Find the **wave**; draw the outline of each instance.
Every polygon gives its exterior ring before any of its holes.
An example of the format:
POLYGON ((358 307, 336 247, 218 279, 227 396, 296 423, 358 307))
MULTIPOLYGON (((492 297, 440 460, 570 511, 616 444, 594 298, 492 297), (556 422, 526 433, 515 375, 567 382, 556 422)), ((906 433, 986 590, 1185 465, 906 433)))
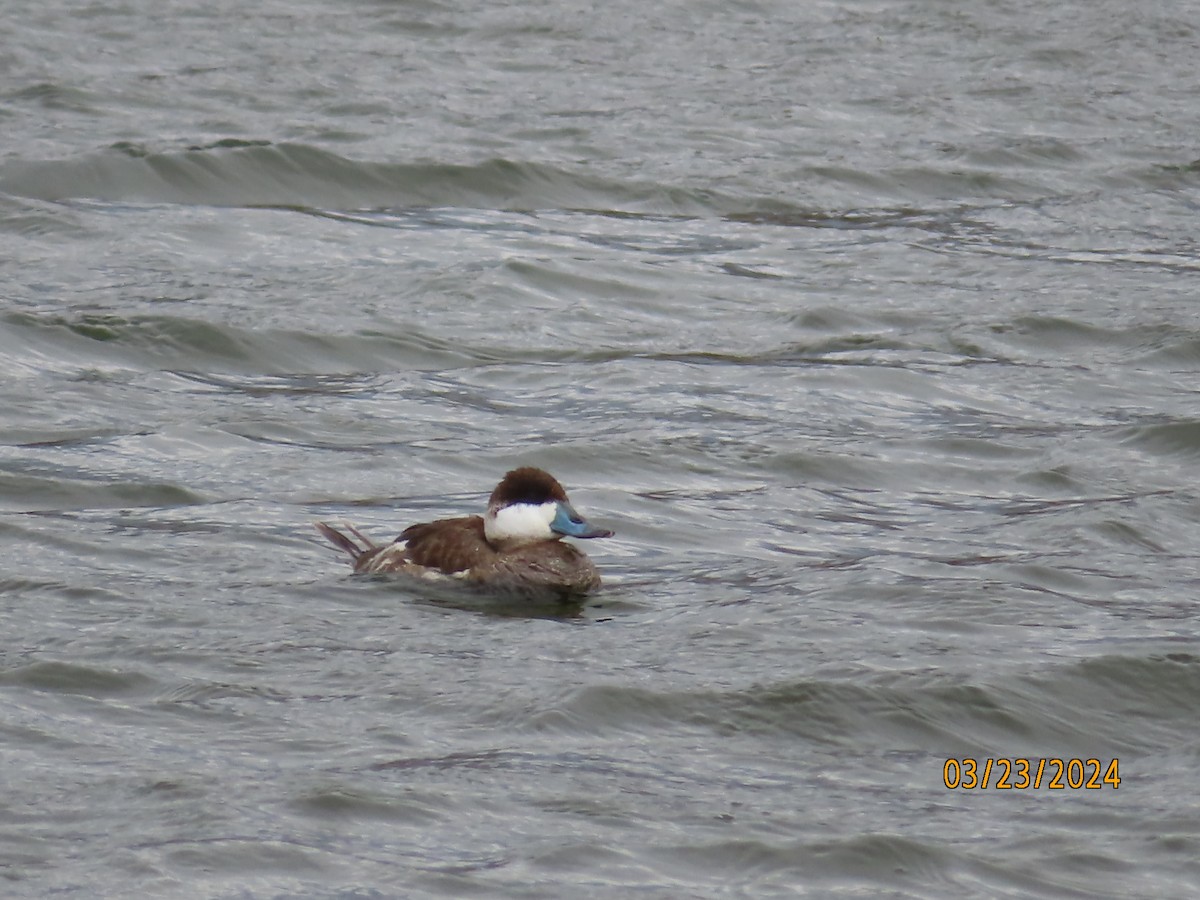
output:
MULTIPOLYGON (((620 215, 719 217, 758 224, 849 229, 879 228, 930 215, 930 209, 965 203, 1027 202, 1072 191, 1062 183, 1061 154, 1050 154, 1055 165, 1047 167, 1042 156, 1018 157, 1025 169, 988 161, 977 166, 960 159, 953 168, 907 166, 875 171, 816 165, 799 171, 793 191, 808 192, 808 198, 791 198, 767 191, 744 193, 605 177, 532 161, 492 159, 473 164, 452 164, 429 160, 406 163, 362 162, 302 143, 230 140, 173 151, 157 151, 126 142, 71 160, 10 160, 0 165, 0 193, 47 201, 77 200, 313 210, 390 210, 416 208, 456 208, 519 211, 546 210, 583 210, 620 215), (861 203, 863 207, 830 211, 812 200, 820 196, 861 203)), ((1081 173, 1089 189, 1186 190, 1200 182, 1200 163, 1177 166, 1143 166, 1126 171, 1081 173)))
MULTIPOLYGON (((517 361, 540 363, 574 362, 595 365, 627 362, 634 359, 684 363, 695 366, 781 366, 813 363, 896 366, 913 365, 934 351, 915 344, 855 336, 769 346, 747 353, 700 350, 649 350, 639 345, 589 348, 526 346, 492 333, 486 339, 454 340, 432 335, 404 321, 351 333, 333 334, 279 327, 247 327, 183 316, 89 312, 12 312, 0 315, 0 376, 21 377, 51 370, 75 377, 82 367, 103 371, 121 369, 293 376, 461 368, 517 361)), ((303 389, 303 385, 289 384, 289 389, 303 389)), ((338 385, 321 385, 322 392, 338 385)))
POLYGON ((1194 460, 1200 457, 1200 421, 1193 419, 1168 421, 1132 427, 1122 430, 1121 435, 1126 442, 1151 454, 1167 457, 1176 457, 1187 460, 1194 460))
POLYGON ((526 724, 536 730, 549 728, 592 734, 621 729, 640 734, 659 728, 699 730, 726 736, 742 733, 762 737, 796 738, 832 747, 888 746, 921 747, 946 754, 977 752, 994 755, 1063 754, 1069 756, 1145 752, 1179 747, 1194 739, 1200 708, 1200 660, 1185 654, 1146 657, 1113 655, 1087 660, 1034 675, 1013 675, 988 684, 950 683, 935 673, 884 685, 852 684, 841 681, 806 680, 725 692, 666 692, 625 685, 592 685, 580 689, 553 710, 536 713, 526 724))
POLYGON ((55 661, 39 661, 0 671, 0 685, 21 687, 33 690, 69 694, 76 694, 96 698, 137 696, 146 694, 155 684, 153 679, 136 672, 124 672, 100 667, 55 661))
POLYGON ((0 509, 26 511, 47 511, 69 509, 104 509, 159 508, 196 505, 205 502, 200 495, 178 485, 164 482, 150 482, 110 479, 104 483, 57 473, 52 477, 44 477, 32 474, 0 474, 0 509))
POLYGON ((373 332, 354 335, 323 335, 284 329, 250 329, 180 317, 151 315, 127 317, 107 314, 37 314, 20 312, 0 316, 0 373, 15 375, 46 369, 52 359, 65 373, 76 373, 80 367, 247 373, 270 375, 344 373, 349 366, 355 371, 393 370, 399 365, 406 368, 431 369, 494 362, 499 358, 486 352, 435 338, 410 328, 396 333, 373 332))
POLYGON ((75 160, 9 162, 0 167, 0 190, 17 196, 53 201, 72 199, 242 207, 347 209, 454 208, 525 210, 554 208, 624 211, 661 215, 708 215, 716 208, 707 193, 651 184, 630 184, 563 170, 546 164, 493 159, 472 166, 432 162, 382 163, 355 161, 312 146, 292 143, 224 142, 219 146, 193 148, 177 152, 153 152, 123 144, 75 160))

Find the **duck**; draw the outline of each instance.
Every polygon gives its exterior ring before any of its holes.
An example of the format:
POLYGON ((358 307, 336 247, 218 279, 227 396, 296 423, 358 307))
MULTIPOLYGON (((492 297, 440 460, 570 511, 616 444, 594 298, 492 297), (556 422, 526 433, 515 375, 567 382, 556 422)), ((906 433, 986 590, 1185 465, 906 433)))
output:
POLYGON ((350 524, 343 523, 344 532, 323 521, 314 523, 318 531, 336 547, 348 554, 355 574, 382 575, 400 574, 432 580, 455 579, 488 588, 572 597, 586 594, 599 588, 602 579, 586 553, 561 538, 591 539, 613 537, 614 531, 593 526, 574 509, 562 485, 543 469, 527 466, 509 470, 491 493, 484 514, 442 519, 408 526, 392 543, 376 543, 350 524))

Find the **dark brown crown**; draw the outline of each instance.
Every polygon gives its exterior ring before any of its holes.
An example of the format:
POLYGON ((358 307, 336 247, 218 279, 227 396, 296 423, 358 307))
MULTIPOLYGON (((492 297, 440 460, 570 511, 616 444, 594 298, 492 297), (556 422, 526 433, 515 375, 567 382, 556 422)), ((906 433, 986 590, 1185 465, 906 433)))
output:
POLYGON ((493 509, 517 503, 526 503, 538 505, 553 501, 568 501, 567 495, 560 483, 545 471, 534 467, 521 467, 508 472, 494 490, 489 499, 489 508, 493 509))

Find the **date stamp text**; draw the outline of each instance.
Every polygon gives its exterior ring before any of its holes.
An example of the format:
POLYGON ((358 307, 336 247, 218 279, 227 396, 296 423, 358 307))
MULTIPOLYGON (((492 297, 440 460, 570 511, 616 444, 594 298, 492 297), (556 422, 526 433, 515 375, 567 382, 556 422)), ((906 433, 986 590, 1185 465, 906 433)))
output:
POLYGON ((1105 788, 1118 789, 1120 785, 1119 760, 1114 758, 1106 762, 1096 758, 997 758, 977 759, 952 757, 946 759, 943 768, 943 782, 947 789, 1039 790, 1043 787, 1050 790, 1081 789, 1099 790, 1105 788))

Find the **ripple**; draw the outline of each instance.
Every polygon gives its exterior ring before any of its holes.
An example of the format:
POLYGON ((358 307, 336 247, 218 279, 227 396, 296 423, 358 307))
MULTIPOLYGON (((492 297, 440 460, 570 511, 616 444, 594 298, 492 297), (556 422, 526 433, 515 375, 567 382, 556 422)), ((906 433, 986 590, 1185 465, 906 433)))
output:
POLYGON ((0 685, 28 688, 33 690, 98 698, 138 696, 144 694, 156 684, 153 680, 139 673, 87 666, 57 661, 37 662, 0 671, 0 685))
POLYGON ((1200 458, 1200 421, 1191 420, 1159 423, 1126 429, 1121 429, 1118 433, 1126 443, 1143 449, 1155 455, 1191 459, 1200 458))
POLYGON ((813 680, 761 686, 733 692, 680 693, 613 684, 583 687, 550 711, 540 712, 528 721, 528 727, 596 735, 617 731, 640 734, 662 729, 730 736, 783 737, 836 747, 875 746, 942 748, 944 752, 994 752, 1017 737, 1028 746, 1086 755, 1171 748, 1187 740, 1178 729, 1193 716, 1200 716, 1200 667, 1167 658, 1112 656, 1053 669, 1038 675, 1018 675, 987 684, 952 683, 936 675, 917 680, 905 675, 906 687, 813 680))
POLYGON ((0 509, 43 512, 65 510, 144 507, 161 508, 197 505, 206 502, 205 498, 177 484, 110 480, 105 483, 60 475, 51 478, 28 475, 0 473, 0 509))
POLYGON ((703 214, 713 209, 702 193, 660 186, 615 182, 538 163, 494 159, 476 165, 371 163, 355 161, 307 144, 239 142, 172 152, 156 152, 124 145, 79 159, 47 162, 9 162, 0 167, 0 189, 15 195, 50 200, 77 199, 247 207, 315 208, 334 210, 428 207, 447 207, 522 210, 546 208, 567 209, 625 210, 660 215, 703 214))
MULTIPOLYGON (((429 337, 414 329, 403 332, 338 336, 277 329, 250 329, 173 316, 124 316, 93 314, 70 316, 11 313, 0 318, 0 346, 11 345, 15 354, 28 353, 31 346, 61 361, 98 366, 121 366, 178 371, 260 373, 266 375, 333 374, 402 368, 440 368, 448 365, 493 361, 493 357, 444 340, 429 337)), ((326 387, 331 382, 309 382, 326 387)))

